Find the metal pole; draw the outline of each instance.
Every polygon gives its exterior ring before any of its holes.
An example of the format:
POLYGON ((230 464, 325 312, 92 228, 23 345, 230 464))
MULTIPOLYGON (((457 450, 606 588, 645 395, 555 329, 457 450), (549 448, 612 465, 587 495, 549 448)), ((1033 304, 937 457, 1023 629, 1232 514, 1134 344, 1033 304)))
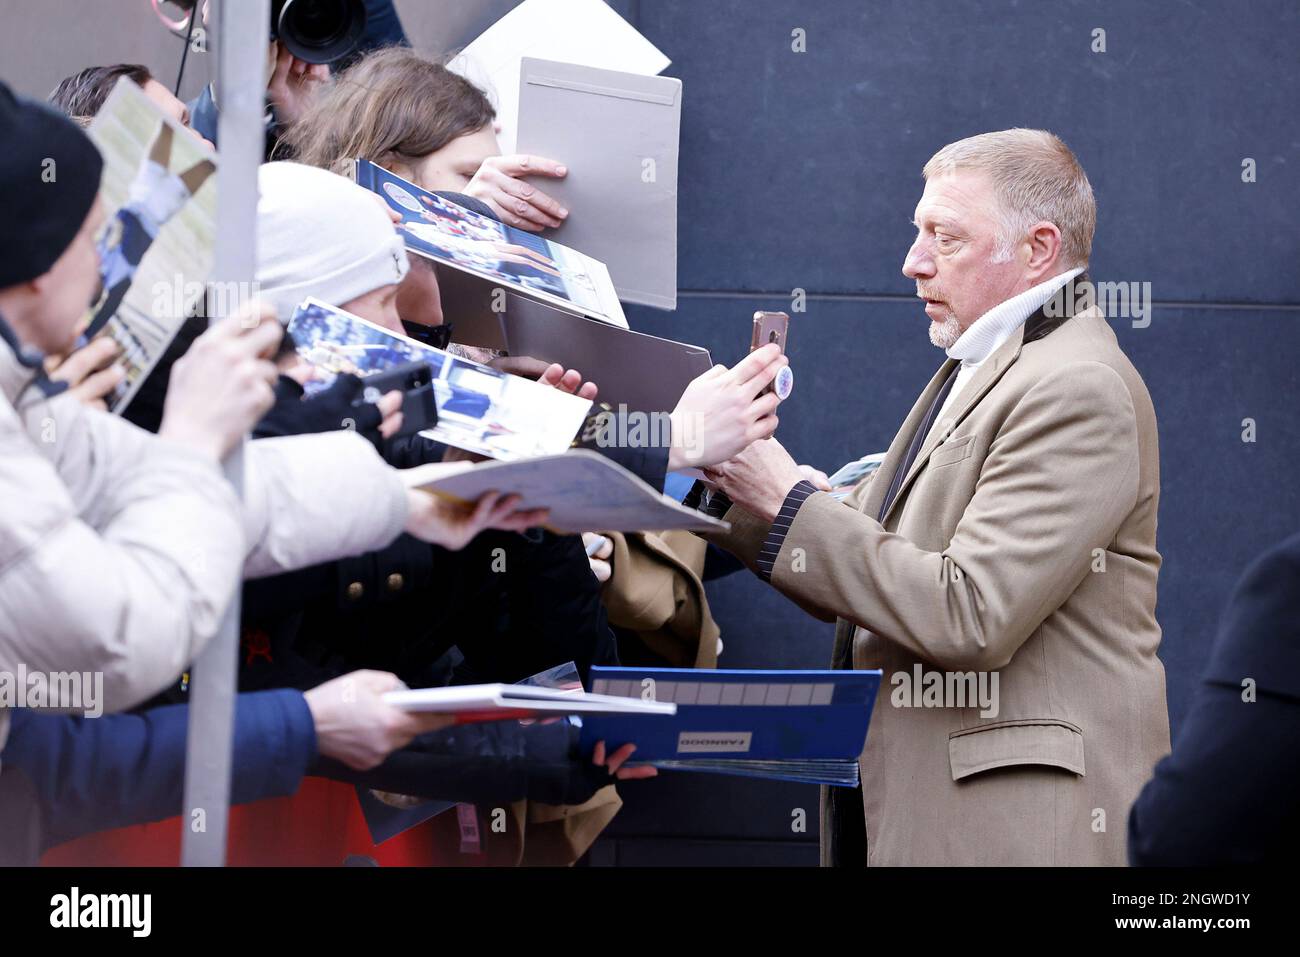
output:
MULTIPOLYGON (((218 202, 214 279, 228 290, 252 288, 256 263, 257 170, 265 148, 264 98, 270 15, 269 0, 215 0, 219 161, 217 175, 218 202)), ((222 866, 225 862, 229 805, 241 590, 237 586, 218 632, 192 665, 184 801, 182 860, 183 866, 222 866)), ((227 476, 242 497, 243 453, 239 448, 224 462, 227 476)), ((244 296, 225 295, 212 298, 232 309, 244 296)), ((225 317, 210 315, 210 323, 225 317)))

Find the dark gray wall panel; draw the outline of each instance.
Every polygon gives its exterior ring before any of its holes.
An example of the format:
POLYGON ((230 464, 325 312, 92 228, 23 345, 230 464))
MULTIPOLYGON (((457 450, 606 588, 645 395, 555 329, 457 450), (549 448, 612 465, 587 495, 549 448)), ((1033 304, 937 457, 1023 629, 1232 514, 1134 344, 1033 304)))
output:
POLYGON ((1097 193, 1100 213, 1094 263, 1097 278, 1151 281, 1160 299, 1289 303, 1300 298, 1294 198, 1300 193, 1300 143, 1295 116, 1300 90, 1296 45, 1300 37, 1300 7, 1289 0, 1166 2, 894 0, 788 3, 771 0, 722 0, 707 3, 646 0, 638 5, 640 29, 675 61, 668 72, 684 79, 681 169, 681 286, 686 289, 905 292, 911 287, 898 271, 913 234, 908 221, 922 187, 919 168, 939 146, 969 134, 1015 126, 1045 127, 1059 133, 1079 154, 1097 193), (1239 180, 1243 156, 1257 160, 1258 183, 1239 180), (1107 53, 1091 53, 1091 30, 1106 29, 1107 53), (791 29, 805 29, 808 53, 791 52, 791 29))

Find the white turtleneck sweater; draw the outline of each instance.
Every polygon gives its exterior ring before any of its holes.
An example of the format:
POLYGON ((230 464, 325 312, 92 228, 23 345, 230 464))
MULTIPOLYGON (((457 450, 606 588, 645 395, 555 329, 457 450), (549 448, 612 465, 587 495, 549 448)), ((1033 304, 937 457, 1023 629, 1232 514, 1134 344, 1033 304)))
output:
POLYGON ((962 390, 982 365, 1023 323, 1049 300, 1063 286, 1083 272, 1084 268, 1076 268, 1055 276, 991 308, 967 328, 953 345, 945 351, 949 357, 962 363, 952 387, 932 426, 938 429, 962 390))

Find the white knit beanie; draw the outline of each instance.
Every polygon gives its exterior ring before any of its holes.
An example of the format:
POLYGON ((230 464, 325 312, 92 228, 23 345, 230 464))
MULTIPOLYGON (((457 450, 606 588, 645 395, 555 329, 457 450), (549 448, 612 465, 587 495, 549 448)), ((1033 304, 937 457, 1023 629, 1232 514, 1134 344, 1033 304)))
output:
POLYGON ((288 322, 297 306, 309 295, 335 307, 389 284, 401 282, 409 267, 402 237, 374 195, 342 176, 314 167, 288 162, 273 162, 260 166, 257 226, 257 279, 260 297, 274 306, 281 321, 288 322))

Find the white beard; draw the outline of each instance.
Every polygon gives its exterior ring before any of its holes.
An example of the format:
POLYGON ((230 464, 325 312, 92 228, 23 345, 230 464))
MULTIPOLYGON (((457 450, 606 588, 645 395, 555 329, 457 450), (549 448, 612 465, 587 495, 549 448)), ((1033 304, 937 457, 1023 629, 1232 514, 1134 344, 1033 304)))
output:
POLYGON ((953 346, 963 333, 959 319, 950 311, 941 321, 932 321, 928 331, 932 344, 941 349, 947 350, 953 346))

